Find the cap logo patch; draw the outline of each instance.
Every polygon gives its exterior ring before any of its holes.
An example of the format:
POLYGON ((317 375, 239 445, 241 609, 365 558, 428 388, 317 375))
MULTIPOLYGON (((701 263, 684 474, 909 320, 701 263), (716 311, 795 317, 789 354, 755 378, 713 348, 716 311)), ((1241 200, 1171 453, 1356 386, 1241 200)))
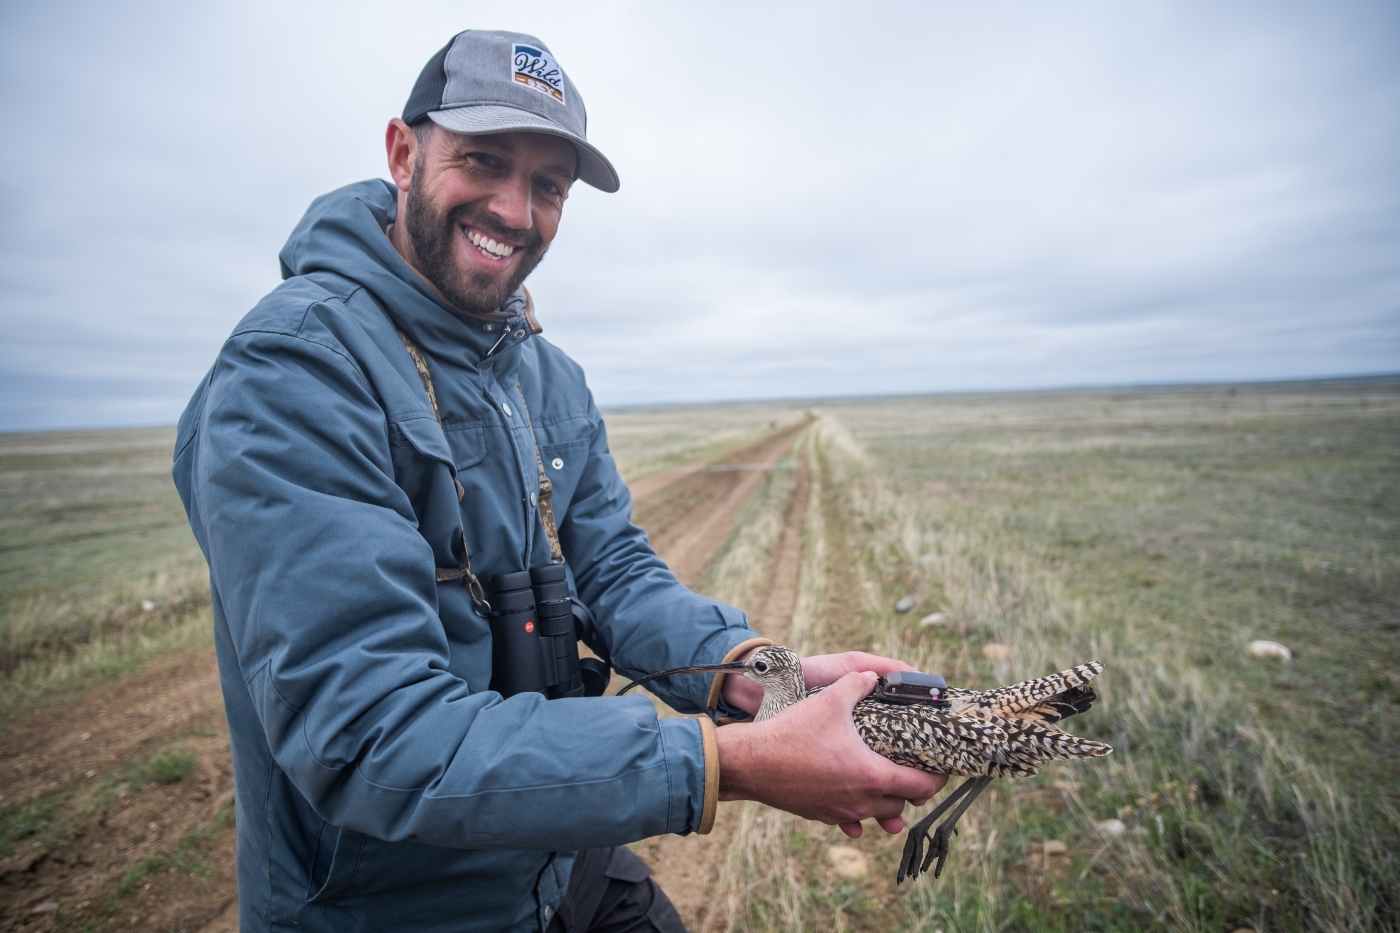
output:
POLYGON ((515 44, 512 50, 513 81, 523 84, 549 96, 561 104, 565 103, 563 72, 547 51, 523 44, 515 44))

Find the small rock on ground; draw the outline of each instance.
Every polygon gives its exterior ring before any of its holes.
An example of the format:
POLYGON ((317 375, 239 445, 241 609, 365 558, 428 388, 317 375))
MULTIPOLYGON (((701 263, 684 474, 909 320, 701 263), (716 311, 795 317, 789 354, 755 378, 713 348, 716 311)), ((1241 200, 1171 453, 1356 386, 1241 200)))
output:
POLYGON ((1043 848, 1044 854, 1047 859, 1053 857, 1063 857, 1068 855, 1068 847, 1063 841, 1055 840, 1046 840, 1043 844, 1043 848))
POLYGON ((1124 835, 1127 830, 1126 824, 1121 820, 1114 818, 1101 821, 1096 824, 1096 829, 1099 834, 1105 837, 1118 837, 1124 835))
POLYGON ((854 848, 839 845, 828 847, 827 858, 838 876, 846 878, 858 878, 866 876, 869 872, 868 860, 864 854, 854 848))
POLYGON ((916 600, 911 596, 904 596, 897 601, 894 605, 894 611, 899 614, 904 614, 909 612, 916 604, 916 600))
POLYGON ((983 646, 982 651, 984 658, 998 664, 1008 662, 1011 660, 1013 652, 1011 646, 998 643, 990 643, 983 646))
POLYGON ((934 627, 946 625, 950 622, 948 618, 943 612, 935 612, 921 618, 919 623, 920 627, 934 627))
POLYGON ((1250 643, 1248 647, 1250 654, 1257 658, 1280 658, 1286 661, 1291 661, 1292 653, 1290 649, 1277 642, 1265 640, 1257 640, 1250 643))

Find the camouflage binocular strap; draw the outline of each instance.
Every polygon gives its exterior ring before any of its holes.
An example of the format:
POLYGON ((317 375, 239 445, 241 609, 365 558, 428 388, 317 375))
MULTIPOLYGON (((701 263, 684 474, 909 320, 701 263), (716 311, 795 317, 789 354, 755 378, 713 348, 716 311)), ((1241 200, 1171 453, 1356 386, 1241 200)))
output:
MULTIPOLYGON (((564 561, 552 504, 552 482, 548 479, 534 434, 532 421, 518 380, 516 386, 520 404, 530 430, 539 476, 538 507, 542 524, 549 542, 552 562, 557 563, 564 561)), ((436 568, 436 580, 441 583, 463 578, 474 605, 486 612, 490 612, 490 605, 485 598, 484 589, 479 579, 471 570, 470 557, 463 526, 462 530, 463 564, 460 568, 436 568)), ((435 417, 441 428, 442 420, 431 376, 422 350, 401 330, 397 330, 398 335, 413 362, 426 393, 435 417)), ((465 490, 460 481, 454 479, 459 503, 465 495, 465 490)))

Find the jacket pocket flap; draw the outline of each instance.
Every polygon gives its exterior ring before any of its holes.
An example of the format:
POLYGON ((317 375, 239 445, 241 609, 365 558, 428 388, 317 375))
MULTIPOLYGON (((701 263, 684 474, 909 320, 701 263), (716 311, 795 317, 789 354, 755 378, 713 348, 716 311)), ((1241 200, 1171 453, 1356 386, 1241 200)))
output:
POLYGON ((451 451, 442 429, 433 418, 410 418, 391 423, 390 443, 398 447, 411 447, 421 455, 441 462, 451 467, 455 467, 451 451))

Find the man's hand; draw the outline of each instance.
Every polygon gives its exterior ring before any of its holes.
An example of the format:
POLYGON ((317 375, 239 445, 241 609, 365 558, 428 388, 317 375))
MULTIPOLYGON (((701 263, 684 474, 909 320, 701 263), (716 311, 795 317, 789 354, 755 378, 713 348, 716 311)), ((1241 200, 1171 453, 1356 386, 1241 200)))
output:
MULTIPOLYGON (((860 652, 846 652, 802 658, 806 688, 829 684, 850 672, 871 672, 881 675, 895 671, 913 671, 913 667, 901 661, 860 652)), ((762 702, 762 688, 739 672, 725 676, 721 694, 727 704, 754 714, 762 702)), ((754 651, 749 651, 739 660, 746 660, 754 651)))
MULTIPOLYGON (((894 764, 871 750, 855 730, 851 711, 875 686, 876 676, 868 671, 847 673, 822 692, 791 707, 767 722, 731 724, 716 731, 720 763, 720 799, 751 799, 811 819, 840 826, 850 837, 860 836, 860 821, 873 816, 887 832, 898 833, 903 827, 901 815, 906 800, 919 805, 944 787, 946 777, 894 764)), ((823 677, 841 668, 851 656, 889 663, 888 670, 908 669, 899 663, 855 653, 804 659, 809 685, 821 682, 812 680, 814 668, 823 677)))

